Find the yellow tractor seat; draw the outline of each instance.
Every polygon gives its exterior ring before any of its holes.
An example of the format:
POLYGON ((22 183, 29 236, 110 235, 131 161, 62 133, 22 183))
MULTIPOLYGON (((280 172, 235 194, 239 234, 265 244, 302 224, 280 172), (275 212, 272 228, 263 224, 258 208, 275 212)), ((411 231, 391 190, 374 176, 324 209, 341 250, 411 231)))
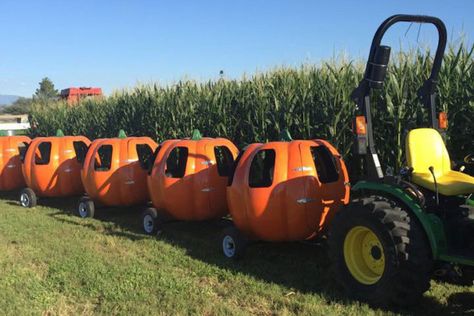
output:
POLYGON ((435 191, 435 181, 429 169, 433 166, 439 193, 448 196, 465 195, 474 193, 474 177, 468 175, 461 172, 451 170, 451 161, 442 137, 437 130, 429 128, 420 128, 409 131, 406 140, 406 154, 408 166, 413 168, 412 177, 412 181, 416 184, 430 190, 435 191))

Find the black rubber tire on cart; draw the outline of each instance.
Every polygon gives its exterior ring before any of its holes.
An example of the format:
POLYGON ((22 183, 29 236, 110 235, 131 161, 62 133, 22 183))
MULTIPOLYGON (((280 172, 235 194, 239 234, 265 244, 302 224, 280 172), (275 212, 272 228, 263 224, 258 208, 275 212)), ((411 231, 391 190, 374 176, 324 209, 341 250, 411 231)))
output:
POLYGON ((157 236, 161 234, 163 230, 164 224, 173 221, 173 219, 167 212, 161 211, 151 207, 146 209, 142 214, 142 221, 144 233, 148 235, 157 235, 157 236))
POLYGON ((77 205, 76 212, 77 215, 82 218, 93 218, 95 213, 95 205, 93 201, 88 197, 81 197, 77 205))
POLYGON ((246 250, 248 243, 247 239, 236 227, 232 225, 224 229, 221 235, 221 248, 223 252, 224 256, 230 259, 237 259, 242 258, 246 250))
POLYGON ((32 208, 36 206, 37 204, 37 197, 35 193, 32 189, 28 188, 24 188, 20 193, 19 201, 21 206, 27 208, 32 208))

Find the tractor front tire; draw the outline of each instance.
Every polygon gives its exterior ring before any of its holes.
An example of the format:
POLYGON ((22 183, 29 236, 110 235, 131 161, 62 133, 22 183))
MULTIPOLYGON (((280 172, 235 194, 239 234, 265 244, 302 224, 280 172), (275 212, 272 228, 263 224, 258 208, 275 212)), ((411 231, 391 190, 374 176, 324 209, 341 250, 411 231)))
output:
POLYGON ((351 204, 338 212, 335 216, 331 225, 328 239, 330 252, 336 279, 343 286, 347 293, 358 299, 380 306, 397 306, 406 307, 418 303, 424 292, 429 289, 433 263, 430 246, 423 230, 417 220, 399 206, 382 197, 370 196, 372 197, 353 200, 351 204))

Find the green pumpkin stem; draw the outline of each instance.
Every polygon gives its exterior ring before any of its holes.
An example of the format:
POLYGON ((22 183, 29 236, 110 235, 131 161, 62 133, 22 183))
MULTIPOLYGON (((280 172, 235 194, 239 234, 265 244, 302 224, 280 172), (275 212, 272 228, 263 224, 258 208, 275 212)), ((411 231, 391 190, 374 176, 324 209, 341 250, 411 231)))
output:
POLYGON ((118 138, 122 138, 121 139, 128 137, 127 136, 124 130, 121 129, 118 134, 118 138))
POLYGON ((62 130, 61 129, 57 129, 56 133, 56 137, 64 137, 65 136, 62 130))
POLYGON ((191 139, 194 140, 201 140, 202 138, 202 136, 199 130, 198 129, 194 129, 193 132, 191 139))
POLYGON ((288 129, 285 129, 281 131, 280 136, 280 140, 282 141, 289 142, 293 140, 293 138, 292 138, 290 133, 288 129))

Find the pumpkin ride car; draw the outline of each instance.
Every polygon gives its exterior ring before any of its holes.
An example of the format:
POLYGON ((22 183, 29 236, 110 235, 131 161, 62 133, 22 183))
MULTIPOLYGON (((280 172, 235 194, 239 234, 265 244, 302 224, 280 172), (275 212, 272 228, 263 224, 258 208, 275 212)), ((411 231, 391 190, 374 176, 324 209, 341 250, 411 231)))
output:
POLYGON ((81 165, 76 156, 76 148, 86 148, 90 143, 89 139, 83 136, 65 136, 60 129, 54 137, 39 137, 32 140, 27 149, 23 163, 23 171, 24 177, 27 187, 20 192, 20 204, 24 207, 34 207, 37 203, 38 197, 65 197, 74 196, 82 194, 84 190, 80 176, 81 169, 81 165))
POLYGON ((32 141, 28 136, 0 136, 0 191, 10 191, 20 189, 26 186, 22 171, 22 155, 24 155, 27 145, 32 141))
POLYGON ((147 183, 150 195, 154 208, 147 209, 143 214, 143 228, 146 234, 154 234, 160 231, 164 222, 171 219, 183 221, 200 221, 220 218, 228 213, 226 194, 226 186, 233 163, 238 154, 238 149, 232 142, 224 138, 214 138, 202 137, 199 131, 195 130, 191 138, 170 140, 163 142, 155 153, 155 157, 150 169, 147 183))
POLYGON ((158 145, 150 137, 127 137, 123 131, 120 131, 117 138, 107 138, 94 140, 88 149, 87 153, 83 159, 83 165, 81 176, 87 196, 82 197, 79 201, 76 211, 78 216, 83 217, 93 217, 96 209, 95 203, 103 206, 112 207, 123 207, 135 205, 145 205, 149 200, 149 196, 147 186, 147 180, 148 160, 152 157, 154 152, 158 145))
POLYGON ((337 150, 325 140, 292 140, 288 132, 284 132, 282 141, 250 144, 240 155, 227 189, 227 198, 234 225, 226 228, 222 236, 222 251, 227 258, 237 258, 242 256, 249 240, 278 241, 293 241, 311 239, 322 234, 337 210, 349 201, 349 180, 345 164, 337 150))

